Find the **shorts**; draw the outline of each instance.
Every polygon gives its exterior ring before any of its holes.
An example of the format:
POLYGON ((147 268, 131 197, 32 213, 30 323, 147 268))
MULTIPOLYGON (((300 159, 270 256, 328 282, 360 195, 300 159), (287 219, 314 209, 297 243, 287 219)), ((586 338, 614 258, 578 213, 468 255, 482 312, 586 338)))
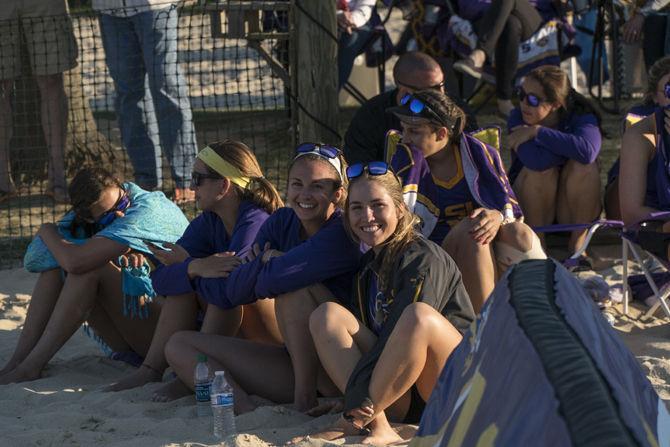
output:
POLYGON ((75 67, 77 63, 77 43, 75 39, 72 22, 67 9, 66 0, 3 0, 3 5, 0 9, 0 73, 0 79, 5 80, 13 79, 21 75, 22 59, 21 51, 24 47, 27 51, 32 74, 41 76, 61 73, 75 67))
POLYGON ((426 403, 421 396, 417 388, 415 383, 410 390, 410 405, 406 414, 402 422, 406 424, 418 424, 420 421, 424 410, 426 406, 426 403))

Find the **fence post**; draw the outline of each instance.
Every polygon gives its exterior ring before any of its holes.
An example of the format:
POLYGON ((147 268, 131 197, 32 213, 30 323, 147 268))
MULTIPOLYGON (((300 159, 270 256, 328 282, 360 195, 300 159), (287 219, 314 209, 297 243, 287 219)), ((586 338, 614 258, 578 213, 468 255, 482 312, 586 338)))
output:
POLYGON ((294 0, 295 7, 294 11, 296 36, 296 62, 297 92, 298 100, 302 107, 298 106, 299 141, 322 142, 339 145, 341 140, 338 133, 338 86, 337 49, 336 2, 332 0, 294 0))

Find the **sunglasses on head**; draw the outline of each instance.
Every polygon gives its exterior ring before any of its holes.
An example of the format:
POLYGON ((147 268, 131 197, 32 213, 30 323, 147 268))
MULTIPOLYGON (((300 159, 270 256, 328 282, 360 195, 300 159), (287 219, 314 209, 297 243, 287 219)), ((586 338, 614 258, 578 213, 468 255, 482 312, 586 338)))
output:
POLYGON ((325 144, 317 143, 301 143, 296 149, 297 155, 300 155, 310 153, 316 153, 331 159, 339 158, 338 157, 340 153, 340 149, 334 146, 325 144))
POLYGON ((427 104, 421 100, 415 97, 411 94, 407 94, 401 98, 400 103, 403 106, 407 106, 410 111, 414 114, 435 121, 443 126, 448 127, 437 113, 427 104))
POLYGON ((385 174, 391 170, 390 166, 386 163, 382 161, 373 161, 366 164, 362 163, 357 163, 348 167, 346 170, 347 179, 351 180, 360 176, 366 171, 371 175, 379 176, 385 174))
POLYGON ((193 171, 191 174, 191 186, 195 188, 196 187, 198 187, 202 185, 204 179, 220 179, 224 178, 219 175, 211 174, 206 174, 193 171))
POLYGON ((112 208, 104 213, 98 218, 96 223, 102 226, 108 225, 113 222, 116 217, 116 212, 122 212, 126 210, 130 204, 130 200, 124 190, 119 198, 112 208))
POLYGON ((524 89, 520 87, 517 90, 517 95, 520 101, 526 101, 527 104, 532 107, 537 107, 544 101, 537 96, 531 93, 526 93, 524 89))

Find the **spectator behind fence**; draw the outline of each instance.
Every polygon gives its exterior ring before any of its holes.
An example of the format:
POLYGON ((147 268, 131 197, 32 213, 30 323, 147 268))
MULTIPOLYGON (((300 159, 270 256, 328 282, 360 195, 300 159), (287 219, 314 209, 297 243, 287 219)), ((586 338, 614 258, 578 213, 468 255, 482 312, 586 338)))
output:
POLYGON ((487 60, 490 64, 495 59, 496 94, 500 113, 507 117, 514 107, 511 101, 513 90, 515 74, 517 70, 519 46, 521 42, 530 38, 542 26, 543 18, 538 11, 549 14, 551 0, 459 0, 459 11, 463 18, 472 22, 478 38, 477 48, 464 60, 458 61, 454 64, 454 69, 460 71, 477 78, 482 77, 482 67, 487 60))
MULTIPOLYGON (((444 92, 444 76, 440 65, 429 55, 419 52, 409 52, 400 56, 393 69, 393 75, 396 88, 373 97, 361 106, 354 116, 345 135, 344 142, 344 154, 347 162, 351 164, 384 159, 386 133, 392 129, 400 129, 400 120, 393 113, 387 113, 386 109, 398 106, 400 99, 409 93, 425 89, 433 89, 444 92)), ((474 130, 476 126, 476 119, 472 116, 468 116, 468 125, 467 130, 474 130)))
POLYGON ((373 34, 373 29, 372 18, 376 13, 375 8, 376 0, 337 0, 338 48, 338 74, 339 72, 338 90, 347 82, 352 70, 355 58, 364 51, 366 45, 369 41, 373 34))
POLYGON ((151 190, 161 186, 161 150, 165 152, 170 164, 175 187, 174 198, 177 203, 194 201, 194 193, 188 187, 189 177, 194 160, 197 146, 186 82, 178 64, 177 55, 178 21, 177 2, 168 0, 93 0, 93 8, 100 11, 100 23, 107 66, 116 88, 116 98, 115 105, 123 142, 132 162, 136 181, 141 187, 151 190), (145 83, 148 76, 148 91, 145 83))
POLYGON ((645 64, 648 69, 658 60, 664 56, 670 55, 670 0, 647 0, 642 7, 638 9, 632 14, 630 19, 624 24, 623 31, 624 42, 631 43, 638 42, 641 38, 643 48, 645 64))
POLYGON ((63 83, 63 72, 76 66, 77 47, 65 0, 5 0, 0 8, 0 72, 0 203, 15 194, 15 186, 12 178, 10 158, 10 144, 13 128, 11 97, 13 86, 13 80, 21 75, 21 51, 24 42, 28 53, 32 73, 35 77, 40 93, 40 116, 49 156, 47 193, 60 203, 68 203, 64 164, 64 149, 68 117, 68 105, 63 83))
MULTIPOLYGON (((529 225, 534 226, 550 225, 556 221, 561 224, 588 223, 597 218, 601 212, 599 167, 597 162, 602 140, 599 115, 591 104, 571 87, 568 75, 558 67, 546 65, 536 68, 526 76, 519 90, 520 107, 513 110, 508 122, 509 131, 508 146, 512 151, 512 163, 509 173, 509 177, 529 225)), ((574 253, 582 244, 586 236, 586 230, 572 231, 568 245, 569 253, 574 253)))

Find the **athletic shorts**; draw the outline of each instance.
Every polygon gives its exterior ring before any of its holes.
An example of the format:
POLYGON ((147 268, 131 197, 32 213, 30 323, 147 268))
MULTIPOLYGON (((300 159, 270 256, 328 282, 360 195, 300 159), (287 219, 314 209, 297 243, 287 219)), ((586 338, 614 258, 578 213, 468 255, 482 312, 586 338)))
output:
POLYGON ((4 80, 13 79, 21 75, 22 59, 21 50, 26 49, 32 73, 41 76, 61 73, 77 66, 77 45, 74 35, 72 22, 68 12, 66 0, 3 0, 0 9, 0 79, 4 80))

